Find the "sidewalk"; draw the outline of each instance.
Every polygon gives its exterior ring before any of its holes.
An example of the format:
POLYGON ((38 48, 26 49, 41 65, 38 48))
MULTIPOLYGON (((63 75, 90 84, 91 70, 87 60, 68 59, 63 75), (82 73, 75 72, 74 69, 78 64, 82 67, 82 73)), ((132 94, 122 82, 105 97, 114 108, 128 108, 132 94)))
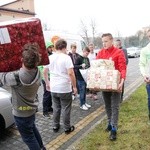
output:
MULTIPOLYGON (((58 133, 53 133, 52 126, 52 118, 50 119, 44 118, 42 114, 42 95, 43 91, 42 86, 41 86, 38 93, 40 99, 39 112, 37 112, 37 116, 36 123, 38 128, 40 132, 45 145, 47 149, 48 150, 70 150, 74 149, 74 144, 76 143, 83 137, 93 128, 94 128, 96 124, 101 122, 100 121, 105 117, 105 111, 101 94, 101 92, 99 92, 98 96, 98 100, 94 101, 87 98, 87 102, 93 106, 87 111, 81 110, 79 107, 79 100, 74 100, 73 103, 72 111, 71 116, 71 121, 74 126, 75 124, 75 131, 68 135, 65 134, 63 128, 62 123, 62 119, 61 121, 61 125, 60 129, 58 133)), ((1 138, 0 141, 0 150, 20 150, 20 149, 24 150, 28 150, 27 146, 23 143, 18 131, 15 127, 13 127, 6 131, 6 133, 2 140, 1 138)), ((125 88, 124 99, 125 99, 140 85, 143 81, 144 80, 140 77, 133 81, 129 81, 132 83, 125 84, 125 88)))
MULTIPOLYGON (((99 97, 97 101, 92 101, 94 100, 87 99, 88 103, 92 105, 92 106, 88 111, 84 111, 79 108, 79 100, 77 100, 73 101, 73 106, 71 118, 72 122, 75 126, 76 127, 75 131, 68 135, 65 135, 62 126, 60 132, 56 134, 57 133, 52 133, 52 137, 46 137, 49 138, 50 142, 46 143, 46 148, 49 150, 69 150, 74 149, 74 144, 76 143, 87 134, 90 130, 96 126, 96 124, 101 122, 101 121, 105 116, 105 111, 102 98, 101 95, 101 93, 98 93, 99 97)), ((124 99, 127 99, 130 94, 137 89, 137 88, 143 81, 143 80, 140 76, 138 79, 127 87, 125 87, 125 94, 124 99)), ((49 132, 47 128, 46 133, 49 132)), ((50 130, 52 130, 52 127, 50 127, 50 130)))

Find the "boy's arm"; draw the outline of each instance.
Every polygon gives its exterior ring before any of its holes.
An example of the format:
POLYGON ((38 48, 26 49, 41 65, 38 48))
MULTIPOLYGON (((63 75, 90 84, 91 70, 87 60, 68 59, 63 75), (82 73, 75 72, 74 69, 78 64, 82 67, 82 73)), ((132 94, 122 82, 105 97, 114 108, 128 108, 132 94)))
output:
POLYGON ((44 68, 43 73, 44 79, 46 84, 46 88, 49 92, 50 90, 50 86, 48 72, 49 74, 49 69, 48 68, 44 68))
POLYGON ((19 81, 19 73, 17 72, 9 72, 7 73, 0 73, 0 82, 1 86, 6 85, 6 86, 10 86, 17 85, 19 81))

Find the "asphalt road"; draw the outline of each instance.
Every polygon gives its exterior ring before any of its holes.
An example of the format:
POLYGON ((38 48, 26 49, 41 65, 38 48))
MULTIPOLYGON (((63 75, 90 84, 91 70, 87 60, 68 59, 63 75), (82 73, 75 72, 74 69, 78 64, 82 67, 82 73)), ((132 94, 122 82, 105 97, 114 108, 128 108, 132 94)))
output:
MULTIPOLYGON (((84 111, 79 108, 79 100, 74 100, 73 102, 73 106, 72 110, 71 119, 72 124, 74 124, 76 128, 75 132, 74 132, 68 136, 65 135, 62 126, 59 133, 53 133, 52 128, 52 119, 45 119, 42 115, 42 104, 41 106, 43 90, 42 86, 41 86, 38 92, 40 101, 39 107, 39 111, 37 114, 37 118, 36 120, 37 126, 40 132, 43 139, 44 143, 49 150, 53 150, 57 149, 64 150, 68 149, 68 147, 77 141, 93 126, 100 120, 105 113, 104 110, 103 106, 103 102, 100 91, 98 95, 99 99, 96 101, 90 100, 92 99, 87 99, 88 103, 92 105, 92 106, 88 111, 84 111)), ((27 146, 23 143, 18 131, 17 130, 14 125, 6 130, 3 136, 1 137, 0 142, 0 150, 28 150, 27 146)), ((139 63, 139 58, 130 58, 129 61, 127 72, 127 77, 125 83, 125 96, 123 97, 127 98, 142 82, 140 73, 138 65, 139 63)), ((62 119, 61 122, 62 124, 62 119)))

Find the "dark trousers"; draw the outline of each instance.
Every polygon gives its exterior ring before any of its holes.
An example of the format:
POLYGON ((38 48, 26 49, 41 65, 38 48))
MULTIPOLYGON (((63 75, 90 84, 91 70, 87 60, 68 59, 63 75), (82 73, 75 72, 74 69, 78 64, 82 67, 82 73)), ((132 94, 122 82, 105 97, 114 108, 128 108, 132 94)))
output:
POLYGON ((22 138, 23 140, 27 145, 30 150, 41 150, 42 147, 43 149, 43 143, 41 137, 37 128, 36 129, 35 120, 35 114, 29 117, 20 117, 14 116, 15 120, 15 122, 22 138))
POLYGON ((55 127, 59 127, 60 125, 60 118, 61 112, 62 110, 62 115, 64 127, 65 130, 68 130, 70 127, 70 117, 71 113, 72 101, 72 92, 68 93, 54 93, 52 92, 53 108, 53 126, 55 127))
POLYGON ((118 126, 119 109, 120 103, 121 93, 115 92, 102 92, 103 97, 105 105, 106 112, 108 120, 108 123, 117 128, 118 126))
POLYGON ((84 105, 86 102, 86 82, 83 80, 77 80, 79 90, 80 98, 79 96, 80 100, 80 106, 84 105))
POLYGON ((46 84, 44 80, 42 80, 44 92, 43 95, 43 114, 46 113, 54 111, 53 110, 52 105, 52 101, 51 92, 46 90, 46 84))
POLYGON ((148 107, 149 117, 150 115, 150 84, 147 84, 146 87, 148 98, 148 107))

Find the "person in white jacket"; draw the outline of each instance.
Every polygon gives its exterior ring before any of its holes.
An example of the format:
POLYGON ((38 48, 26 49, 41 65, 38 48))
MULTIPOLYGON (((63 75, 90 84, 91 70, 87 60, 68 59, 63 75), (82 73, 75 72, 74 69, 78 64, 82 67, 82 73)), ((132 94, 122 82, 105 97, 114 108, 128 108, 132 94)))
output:
MULTIPOLYGON (((140 71, 144 79, 145 84, 146 82, 146 87, 148 99, 148 111, 149 123, 150 125, 150 42, 148 45, 141 50, 140 57, 139 68, 140 66, 140 71)), ((149 39, 150 41, 150 28, 147 32, 147 36, 149 39)))

